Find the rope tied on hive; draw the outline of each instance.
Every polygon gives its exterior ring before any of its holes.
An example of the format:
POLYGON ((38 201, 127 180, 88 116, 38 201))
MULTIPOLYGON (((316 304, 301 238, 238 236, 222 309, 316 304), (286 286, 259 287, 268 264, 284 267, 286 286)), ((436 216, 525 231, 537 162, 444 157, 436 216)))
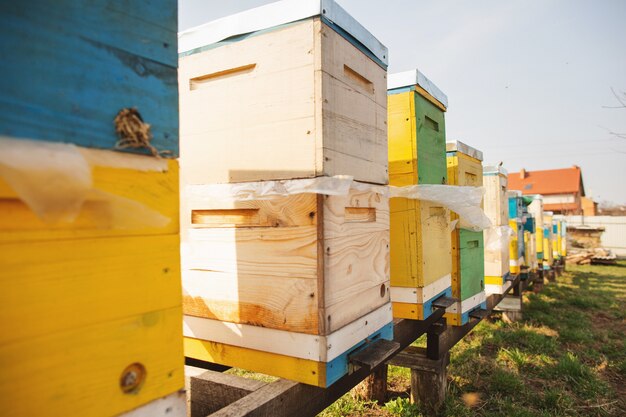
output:
POLYGON ((114 120, 116 134, 120 138, 116 143, 115 147, 119 149, 129 149, 127 148, 138 149, 145 148, 149 150, 153 156, 160 157, 167 154, 171 154, 171 151, 158 151, 150 142, 152 138, 152 134, 150 130, 151 125, 144 122, 140 114, 136 108, 123 108, 116 116, 114 120))

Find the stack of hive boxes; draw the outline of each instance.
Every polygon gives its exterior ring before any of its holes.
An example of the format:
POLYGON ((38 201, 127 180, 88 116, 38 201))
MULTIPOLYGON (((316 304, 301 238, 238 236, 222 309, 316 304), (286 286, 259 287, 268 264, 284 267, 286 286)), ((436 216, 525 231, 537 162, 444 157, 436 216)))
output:
POLYGON ((544 252, 543 245, 543 200, 541 195, 531 195, 532 201, 528 206, 528 212, 534 218, 535 236, 535 250, 537 266, 537 269, 542 269, 543 267, 544 252))
POLYGON ((0 25, 3 41, 0 50, 7 59, 0 68, 0 205, 0 341, 0 395, 3 415, 108 416, 125 414, 175 417, 185 415, 183 364, 178 212, 178 115, 176 34, 177 28, 176 1, 156 1, 151 7, 129 2, 118 10, 107 1, 65 2, 15 2, 2 7, 0 25), (118 147, 134 148, 132 153, 118 152, 118 147))
POLYGON ((352 188, 348 193, 288 193, 289 189, 315 184, 317 180, 345 174, 361 184, 388 184, 387 137, 386 48, 332 0, 279 1, 207 24, 180 34, 181 153, 182 203, 181 211, 185 355, 191 358, 244 368, 326 388, 348 372, 348 355, 376 338, 392 339, 392 315, 389 291, 389 204, 384 192, 371 191, 371 187, 352 188), (273 186, 275 198, 261 199, 253 191, 244 202, 232 193, 232 189, 258 190, 273 186), (213 198, 219 189, 221 198, 213 198))
POLYGON ((525 265, 529 271, 536 271, 538 265, 537 262, 536 239, 536 231, 535 218, 529 211, 528 206, 533 200, 523 196, 523 217, 524 221, 523 225, 524 235, 524 255, 525 265))
POLYGON ((564 262, 565 257, 566 259, 567 253, 567 224, 565 220, 561 219, 559 222, 559 237, 560 235, 559 253, 564 262))
POLYGON ((516 275, 521 272, 521 268, 524 263, 523 252, 524 254, 524 240, 523 217, 523 206, 521 192, 512 190, 507 192, 509 211, 509 225, 513 231, 513 235, 510 241, 510 273, 516 275))
POLYGON ((553 221, 553 256, 555 260, 560 261, 561 257, 561 251, 562 253, 561 246, 562 241, 561 230, 561 220, 555 218, 553 221))
POLYGON ((485 188, 484 209, 485 213, 492 223, 492 227, 484 231, 485 251, 484 257, 485 263, 485 290, 487 294, 502 294, 510 285, 507 280, 509 273, 509 242, 510 236, 504 230, 509 224, 509 208, 507 194, 507 173, 505 169, 499 166, 486 166, 483 171, 483 183, 485 188))
MULTIPOLYGON (((394 197, 390 202, 391 218, 391 295, 394 317, 423 320, 432 314, 432 301, 444 295, 451 296, 451 245, 449 227, 449 210, 442 206, 431 202, 394 197)), ((407 186, 421 184, 443 184, 447 183, 445 128, 445 113, 447 105, 447 97, 417 69, 406 72, 390 75, 388 85, 389 161, 389 181, 392 186, 407 186)))
MULTIPOLYGON (((475 309, 486 308, 486 301, 484 287, 484 248, 483 231, 477 232, 462 228, 457 225, 451 235, 452 271, 452 293, 459 301, 447 310, 446 315, 448 322, 454 325, 464 325, 469 319, 469 313, 475 309)), ((483 180, 482 161, 483 157, 481 152, 461 142, 455 142, 446 144, 448 181, 450 185, 482 187, 483 180)), ((459 220, 458 215, 452 211, 451 216, 452 221, 459 220)))
POLYGON ((544 257, 544 270, 549 270, 552 268, 554 260, 554 251, 553 242, 554 238, 553 229, 553 212, 549 211, 544 211, 543 214, 544 235, 543 239, 544 257))

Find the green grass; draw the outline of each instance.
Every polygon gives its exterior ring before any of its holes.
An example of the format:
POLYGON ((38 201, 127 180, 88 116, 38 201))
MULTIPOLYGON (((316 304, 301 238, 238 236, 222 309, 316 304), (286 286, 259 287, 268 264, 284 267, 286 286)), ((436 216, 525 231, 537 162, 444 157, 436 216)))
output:
MULTIPOLYGON (((525 293, 524 318, 519 323, 507 324, 495 318, 481 322, 473 332, 453 348, 448 373, 448 394, 442 416, 624 416, 626 408, 626 261, 614 266, 568 266, 568 271, 554 283, 547 284, 540 294, 525 293)), ((323 413, 323 417, 383 416, 407 417, 422 416, 420 408, 409 401, 410 371, 406 369, 391 366, 389 370, 389 397, 387 403, 381 405, 356 399, 351 393, 346 395, 323 413)), ((414 344, 424 346, 426 341, 422 338, 414 344)))

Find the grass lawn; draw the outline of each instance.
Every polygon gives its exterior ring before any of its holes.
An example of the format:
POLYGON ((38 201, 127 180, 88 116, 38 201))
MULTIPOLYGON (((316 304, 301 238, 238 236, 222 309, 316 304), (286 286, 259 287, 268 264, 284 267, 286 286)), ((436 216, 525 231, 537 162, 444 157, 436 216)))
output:
MULTIPOLYGON (((506 324, 495 317, 480 324, 452 350, 448 378, 448 395, 444 415, 453 416, 626 416, 626 261, 614 266, 568 266, 568 271, 554 283, 547 284, 540 294, 525 293, 524 320, 514 324, 506 324)), ((349 393, 319 415, 324 417, 355 416, 421 416, 420 410, 408 402, 409 382, 409 369, 389 367, 389 399, 383 406, 359 400, 349 393)))

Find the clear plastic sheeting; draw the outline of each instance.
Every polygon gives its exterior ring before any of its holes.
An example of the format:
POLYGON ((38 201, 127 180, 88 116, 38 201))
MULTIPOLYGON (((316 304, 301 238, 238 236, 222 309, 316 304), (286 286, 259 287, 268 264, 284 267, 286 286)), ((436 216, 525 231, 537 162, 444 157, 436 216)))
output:
POLYGON ((503 226, 496 226, 485 229, 484 234, 484 242, 486 251, 498 252, 507 251, 509 250, 509 244, 511 237, 515 236, 514 230, 510 226, 507 225, 503 226))
POLYGON ((302 179, 279 180, 224 184, 190 185, 185 186, 185 196, 192 198, 197 201, 238 201, 265 200, 297 194, 308 193, 327 195, 347 195, 351 189, 364 192, 375 192, 387 197, 388 193, 387 187, 357 182, 350 176, 339 175, 331 177, 321 177, 302 179))
MULTIPOLYGON (((122 162, 126 155, 104 157, 98 152, 92 152, 70 144, 0 137, 0 177, 35 214, 43 221, 50 224, 59 223, 71 223, 76 219, 86 200, 102 202, 101 218, 107 219, 105 227, 120 229, 140 227, 162 227, 168 224, 171 219, 148 207, 130 199, 99 190, 94 187, 92 175, 92 165, 117 167, 121 165, 127 168, 128 162, 122 162)), ((164 170, 163 161, 158 161, 155 165, 150 162, 144 163, 140 170, 164 170)), ((133 155, 128 158, 138 158, 133 155)))
POLYGON ((354 181, 352 176, 339 175, 331 177, 321 177, 302 179, 280 180, 226 184, 187 185, 184 190, 184 198, 191 198, 195 201, 238 201, 265 200, 303 193, 311 193, 327 195, 347 195, 351 189, 362 192, 372 192, 377 193, 386 198, 403 198, 427 201, 444 206, 458 214, 460 218, 459 227, 476 231, 481 231, 491 226, 491 222, 481 208, 481 203, 486 190, 482 187, 457 186, 443 185, 417 185, 402 187, 376 185, 354 181))
POLYGON ((481 231, 491 227, 492 223, 481 208, 481 203, 485 193, 484 187, 457 186, 445 185, 423 185, 396 187, 390 186, 389 198, 400 197, 428 201, 442 205, 459 215, 460 219, 458 227, 475 231, 481 231))

